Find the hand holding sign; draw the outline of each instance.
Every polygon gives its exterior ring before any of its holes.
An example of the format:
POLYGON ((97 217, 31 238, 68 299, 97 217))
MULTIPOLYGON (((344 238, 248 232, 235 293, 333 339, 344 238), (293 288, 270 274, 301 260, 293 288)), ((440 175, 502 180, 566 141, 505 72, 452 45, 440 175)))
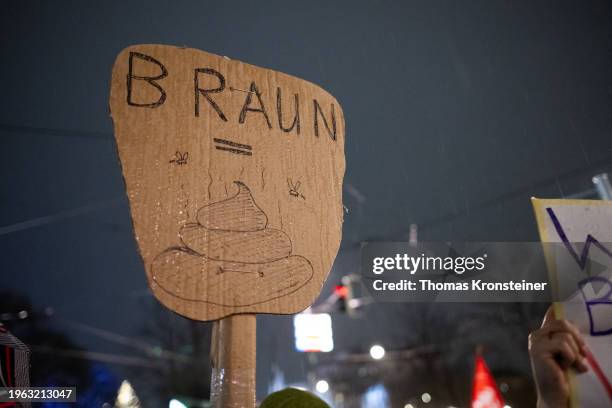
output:
MULTIPOLYGON (((152 292, 164 305, 182 315, 199 320, 214 320, 237 314, 268 313, 295 313, 308 307, 317 296, 330 270, 340 244, 342 217, 342 182, 344 171, 344 118, 338 102, 329 94, 315 85, 291 76, 192 49, 155 45, 129 46, 119 54, 113 68, 110 102, 117 143, 137 241, 152 292)), ((228 337, 221 346, 234 342, 227 324, 233 319, 219 325, 219 337, 228 337)), ((245 323, 246 331, 254 336, 254 324, 245 323)))

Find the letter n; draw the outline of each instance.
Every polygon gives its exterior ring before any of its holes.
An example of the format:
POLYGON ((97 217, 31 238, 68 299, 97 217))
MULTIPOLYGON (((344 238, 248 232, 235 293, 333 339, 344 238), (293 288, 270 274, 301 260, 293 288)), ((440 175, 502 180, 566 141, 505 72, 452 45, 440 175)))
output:
POLYGON ((333 102, 331 105, 331 121, 332 127, 330 130, 329 124, 323 113, 323 112, 317 100, 313 98, 314 110, 314 124, 315 136, 319 138, 319 116, 320 116, 327 131, 329 136, 332 140, 336 141, 336 133, 337 129, 336 127, 335 108, 333 102))

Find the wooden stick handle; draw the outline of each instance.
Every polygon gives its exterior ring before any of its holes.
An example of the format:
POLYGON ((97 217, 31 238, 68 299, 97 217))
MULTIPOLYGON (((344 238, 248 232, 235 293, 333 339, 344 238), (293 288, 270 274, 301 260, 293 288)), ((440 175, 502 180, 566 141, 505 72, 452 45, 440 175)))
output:
POLYGON ((254 408, 256 404, 255 386, 256 364, 256 315, 252 314, 231 315, 214 323, 211 345, 212 372, 211 387, 211 400, 215 408, 254 408))

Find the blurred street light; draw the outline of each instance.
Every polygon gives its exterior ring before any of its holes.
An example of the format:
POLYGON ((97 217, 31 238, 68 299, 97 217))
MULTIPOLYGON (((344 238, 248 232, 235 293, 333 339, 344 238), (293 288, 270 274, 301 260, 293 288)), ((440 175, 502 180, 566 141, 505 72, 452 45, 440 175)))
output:
POLYGON ((378 360, 379 360, 383 358, 385 354, 385 350, 381 345, 375 344, 377 345, 373 345, 370 349, 370 354, 373 359, 378 360))
POLYGON ((181 402, 175 399, 171 399, 169 403, 169 408, 187 408, 187 406, 181 402))
POLYGON ((115 406, 118 408, 140 408, 140 403, 129 381, 125 380, 121 384, 118 391, 115 406))
POLYGON ((326 393, 329 389, 329 385, 327 381, 323 380, 318 380, 315 386, 316 390, 316 391, 322 394, 326 393))

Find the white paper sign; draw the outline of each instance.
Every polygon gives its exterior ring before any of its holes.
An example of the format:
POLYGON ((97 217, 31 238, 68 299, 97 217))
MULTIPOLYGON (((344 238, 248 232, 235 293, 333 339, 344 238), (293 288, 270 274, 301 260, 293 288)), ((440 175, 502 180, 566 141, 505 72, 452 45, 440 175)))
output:
MULTIPOLYGON (((585 274, 585 278, 578 283, 575 294, 566 301, 555 304, 555 315, 569 320, 576 324, 583 334, 591 353, 587 358, 589 372, 582 374, 572 373, 571 378, 571 407, 599 408, 612 406, 612 271, 608 268, 600 268, 596 271, 589 270, 590 262, 609 267, 612 263, 612 201, 578 200, 546 200, 532 199, 540 235, 542 241, 562 243, 575 261, 570 267, 580 268, 585 274)), ((547 253, 547 262, 553 289, 560 275, 554 257, 547 253)), ((566 262, 563 267, 568 267, 566 262)))

